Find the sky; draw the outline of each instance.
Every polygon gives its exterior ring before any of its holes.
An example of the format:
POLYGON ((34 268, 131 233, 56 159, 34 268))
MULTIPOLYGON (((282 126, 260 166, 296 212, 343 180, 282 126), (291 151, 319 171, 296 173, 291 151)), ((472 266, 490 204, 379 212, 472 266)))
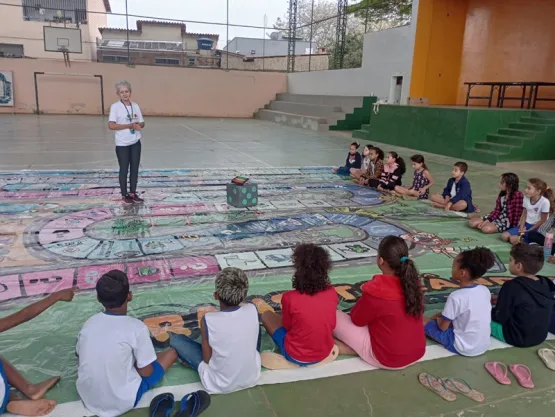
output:
MULTIPOLYGON (((128 6, 129 14, 148 16, 152 19, 173 19, 224 23, 224 26, 209 24, 186 23, 187 32, 217 34, 221 37, 217 47, 221 49, 226 45, 226 0, 128 0, 128 6)), ((233 24, 259 26, 261 29, 229 27, 229 41, 236 37, 263 38, 264 15, 266 15, 268 27, 265 32, 269 35, 273 30, 273 25, 278 17, 282 17, 287 11, 288 0, 229 0, 229 22, 233 24)), ((126 28, 126 20, 124 16, 108 16, 108 27, 126 28)), ((112 12, 117 13, 125 13, 125 0, 110 0, 112 12)), ((142 18, 129 18, 129 29, 136 29, 135 20, 147 20, 142 18)))

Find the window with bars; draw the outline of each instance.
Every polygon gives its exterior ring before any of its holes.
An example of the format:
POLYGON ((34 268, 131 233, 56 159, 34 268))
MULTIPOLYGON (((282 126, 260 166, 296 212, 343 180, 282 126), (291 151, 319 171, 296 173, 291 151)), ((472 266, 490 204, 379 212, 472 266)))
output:
POLYGON ((86 0, 22 0, 24 20, 31 21, 57 22, 62 23, 87 23, 86 0))
POLYGON ((179 59, 169 58, 155 58, 155 64, 158 65, 180 65, 180 63, 179 59))
POLYGON ((107 55, 103 55, 102 58, 102 62, 109 63, 128 63, 128 58, 127 56, 107 55))

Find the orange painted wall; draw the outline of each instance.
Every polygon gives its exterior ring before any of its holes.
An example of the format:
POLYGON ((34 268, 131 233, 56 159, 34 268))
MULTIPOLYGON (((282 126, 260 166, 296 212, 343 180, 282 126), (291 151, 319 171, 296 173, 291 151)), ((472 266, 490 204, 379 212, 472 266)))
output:
POLYGON ((457 97, 461 63, 461 54, 463 47, 468 0, 420 0, 418 12, 412 75, 410 93, 410 97, 427 97, 431 105, 455 104, 457 97))
MULTIPOLYGON (((555 0, 468 0, 468 12, 463 47, 457 104, 464 104, 467 92, 462 83, 469 81, 538 81, 555 82, 555 0)), ((555 88, 544 89, 545 95, 555 96, 555 88)), ((555 103, 538 103, 538 107, 555 107, 555 103)), ((509 106, 521 106, 515 102, 508 102, 509 106)), ((479 90, 473 90, 473 95, 481 95, 479 90)), ((513 94, 518 95, 516 88, 513 94)))

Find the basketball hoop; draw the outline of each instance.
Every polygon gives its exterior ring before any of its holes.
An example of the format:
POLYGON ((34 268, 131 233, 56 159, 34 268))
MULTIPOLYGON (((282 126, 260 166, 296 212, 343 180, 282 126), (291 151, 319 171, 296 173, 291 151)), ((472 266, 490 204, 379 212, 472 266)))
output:
POLYGON ((64 58, 64 63, 66 67, 71 67, 70 59, 69 54, 69 50, 65 47, 60 47, 59 46, 58 51, 62 53, 64 58))
POLYGON ((69 54, 82 54, 83 52, 82 45, 81 28, 58 27, 45 25, 43 28, 44 34, 44 50, 48 52, 62 52, 64 59, 65 67, 71 67, 71 64, 69 54))

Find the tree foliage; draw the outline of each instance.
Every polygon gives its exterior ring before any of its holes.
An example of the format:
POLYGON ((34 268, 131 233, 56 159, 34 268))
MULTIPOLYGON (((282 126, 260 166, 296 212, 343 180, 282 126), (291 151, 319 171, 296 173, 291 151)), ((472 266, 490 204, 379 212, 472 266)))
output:
MULTIPOLYGON (((380 30, 408 23, 410 21, 412 0, 362 0, 361 2, 348 6, 347 29, 345 39, 343 68, 356 68, 362 66, 363 39, 365 31, 380 30)), ((312 0, 298 0, 297 7, 297 27, 296 36, 306 41, 311 40, 311 28, 312 32, 313 49, 324 48, 330 55, 330 68, 334 68, 333 58, 335 50, 338 8, 336 0, 314 0, 314 10, 312 14, 312 0)), ((278 18, 273 27, 288 36, 288 14, 286 13, 283 18, 278 18)))

